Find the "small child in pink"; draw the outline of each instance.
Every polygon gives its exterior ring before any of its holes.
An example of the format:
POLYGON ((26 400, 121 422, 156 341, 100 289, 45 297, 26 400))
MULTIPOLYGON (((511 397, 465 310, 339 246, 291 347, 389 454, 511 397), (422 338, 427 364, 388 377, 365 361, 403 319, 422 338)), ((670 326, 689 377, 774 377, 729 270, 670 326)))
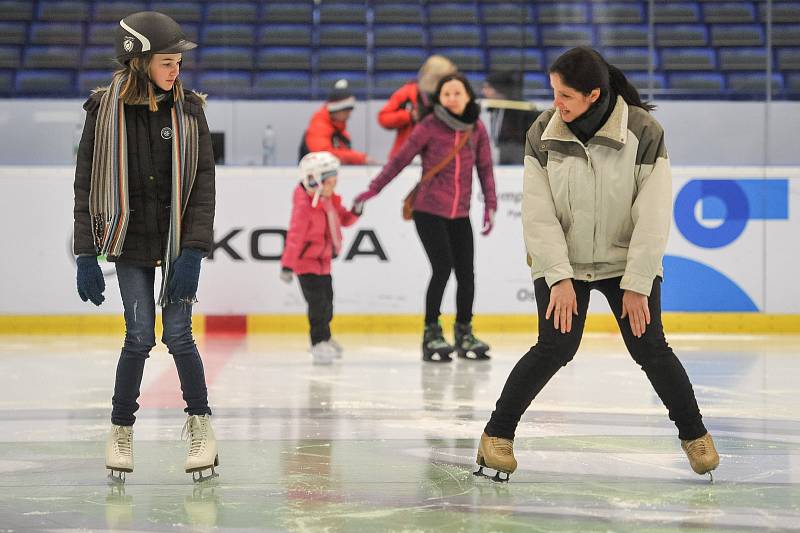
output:
POLYGON ((312 152, 303 157, 299 165, 301 180, 294 191, 292 212, 284 250, 281 260, 281 279, 289 284, 292 279, 292 273, 296 274, 304 297, 308 305, 312 357, 315 364, 329 364, 336 358, 341 358, 342 348, 331 336, 330 325, 333 315, 333 294, 331 272, 331 260, 337 256, 341 249, 342 239, 341 227, 351 225, 357 221, 359 215, 343 207, 341 197, 334 192, 340 163, 336 157, 328 152, 312 152))

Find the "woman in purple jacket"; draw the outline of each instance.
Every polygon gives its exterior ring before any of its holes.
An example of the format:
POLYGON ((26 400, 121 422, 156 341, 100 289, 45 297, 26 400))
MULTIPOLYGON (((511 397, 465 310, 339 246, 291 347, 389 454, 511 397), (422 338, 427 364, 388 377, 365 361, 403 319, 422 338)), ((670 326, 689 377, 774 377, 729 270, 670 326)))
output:
POLYGON ((422 174, 450 159, 439 171, 421 185, 413 203, 413 219, 419 236, 431 264, 432 274, 427 290, 425 324, 422 346, 423 361, 451 362, 450 354, 456 349, 459 357, 476 360, 488 359, 489 345, 473 336, 471 324, 474 295, 474 251, 473 234, 469 216, 473 171, 476 166, 484 198, 483 235, 488 235, 492 228, 496 202, 495 189, 489 139, 485 128, 478 118, 480 109, 475 100, 475 94, 468 80, 460 72, 443 77, 438 83, 434 97, 434 111, 416 126, 407 141, 370 184, 368 190, 358 195, 354 201, 358 204, 375 196, 419 154, 422 159, 422 174), (441 301, 451 271, 455 271, 457 283, 456 300, 457 313, 454 327, 455 347, 445 341, 439 321, 441 301))

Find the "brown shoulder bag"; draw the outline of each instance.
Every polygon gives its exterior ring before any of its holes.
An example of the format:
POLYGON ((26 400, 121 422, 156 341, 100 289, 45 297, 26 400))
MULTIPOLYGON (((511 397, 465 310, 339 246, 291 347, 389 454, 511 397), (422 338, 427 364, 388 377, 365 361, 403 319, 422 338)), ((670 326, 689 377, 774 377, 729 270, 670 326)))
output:
POLYGON ((402 216, 404 220, 412 220, 413 204, 415 199, 421 185, 429 180, 443 169, 457 154, 470 138, 472 130, 468 130, 451 152, 437 164, 426 172, 419 181, 404 198, 402 210, 402 216))

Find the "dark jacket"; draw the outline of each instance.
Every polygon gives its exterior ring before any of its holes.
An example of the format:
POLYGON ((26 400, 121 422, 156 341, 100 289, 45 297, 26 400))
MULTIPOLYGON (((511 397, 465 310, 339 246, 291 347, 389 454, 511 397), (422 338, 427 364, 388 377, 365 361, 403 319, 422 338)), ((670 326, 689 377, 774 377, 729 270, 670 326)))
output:
MULTIPOLYGON (((109 257, 109 261, 124 261, 146 266, 160 265, 164 256, 169 230, 172 178, 172 151, 171 96, 165 101, 160 103, 157 112, 150 112, 147 105, 125 105, 128 158, 128 179, 130 218, 121 256, 109 257)), ((186 91, 184 98, 184 110, 197 118, 199 151, 196 177, 182 223, 181 248, 194 248, 209 254, 213 244, 213 223, 215 208, 215 168, 210 134, 203 110, 204 103, 200 95, 186 91)), ((87 114, 78 152, 74 190, 75 196, 74 221, 74 254, 96 254, 89 216, 89 199, 96 119, 102 92, 96 92, 83 104, 87 114)))
POLYGON ((490 108, 491 119, 492 139, 499 150, 498 165, 522 165, 524 160, 524 147, 527 131, 542 111, 534 110, 502 109, 490 108))

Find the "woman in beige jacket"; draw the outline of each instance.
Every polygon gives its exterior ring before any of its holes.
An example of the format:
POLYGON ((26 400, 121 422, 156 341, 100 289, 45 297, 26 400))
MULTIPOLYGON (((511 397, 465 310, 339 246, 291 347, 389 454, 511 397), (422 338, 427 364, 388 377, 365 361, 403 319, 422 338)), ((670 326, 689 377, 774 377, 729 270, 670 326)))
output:
POLYGON ((703 422, 689 378, 665 339, 661 319, 660 286, 663 273, 661 265, 669 230, 672 203, 670 166, 665 147, 662 127, 648 112, 654 107, 645 103, 620 70, 610 65, 593 49, 579 46, 561 55, 549 69, 555 107, 542 114, 527 132, 522 209, 523 229, 538 310, 538 341, 513 369, 481 438, 477 456, 478 465, 496 470, 495 480, 505 480, 517 467, 512 448, 515 429, 523 413, 553 375, 573 358, 581 341, 591 290, 603 292, 616 318, 628 351, 646 374, 677 427, 680 441, 694 471, 702 475, 716 468, 720 459, 703 422))

